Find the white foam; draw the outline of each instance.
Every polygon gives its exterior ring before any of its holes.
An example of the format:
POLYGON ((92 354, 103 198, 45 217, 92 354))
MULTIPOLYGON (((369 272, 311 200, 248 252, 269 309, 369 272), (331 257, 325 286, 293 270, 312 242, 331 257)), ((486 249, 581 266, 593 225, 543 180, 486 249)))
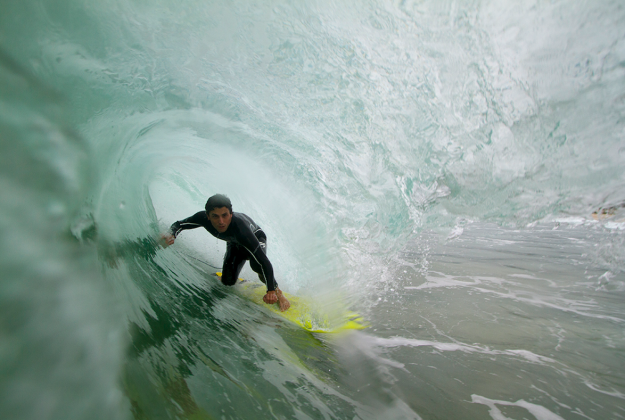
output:
POLYGON ((446 343, 427 340, 411 339, 400 337, 385 338, 375 337, 371 337, 372 344, 381 347, 389 348, 398 347, 431 347, 437 350, 445 352, 454 351, 459 351, 467 353, 477 353, 491 355, 498 355, 509 356, 522 359, 528 362, 542 365, 547 364, 554 364, 558 362, 551 358, 539 355, 526 350, 494 350, 484 346, 472 345, 456 342, 446 343))
POLYGON ((519 400, 515 402, 511 402, 500 400, 494 400, 474 394, 472 396, 472 402, 485 405, 490 408, 489 413, 494 420, 510 420, 508 417, 504 416, 502 412, 498 409, 496 405, 513 406, 524 408, 538 420, 564 420, 563 418, 544 407, 539 405, 527 402, 523 400, 519 400))
MULTIPOLYGON (((426 276, 426 282, 418 286, 405 286, 404 290, 421 290, 445 288, 470 287, 476 291, 497 296, 498 298, 509 299, 538 307, 549 308, 591 318, 608 320, 613 322, 624 323, 625 319, 614 316, 604 315, 590 311, 595 310, 600 311, 601 307, 595 300, 591 299, 582 301, 555 296, 546 296, 541 293, 523 289, 516 291, 508 289, 504 292, 487 288, 492 285, 501 286, 515 285, 509 280, 487 276, 457 276, 440 273, 433 273, 437 276, 426 276)), ((555 287, 555 282, 546 280, 551 287, 555 287)), ((514 275, 514 277, 531 278, 520 275, 514 275)))

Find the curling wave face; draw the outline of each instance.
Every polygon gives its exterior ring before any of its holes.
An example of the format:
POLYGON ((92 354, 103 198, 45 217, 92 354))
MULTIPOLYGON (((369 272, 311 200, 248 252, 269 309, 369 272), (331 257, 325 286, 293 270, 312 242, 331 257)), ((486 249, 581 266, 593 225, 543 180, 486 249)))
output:
MULTIPOLYGON (((430 348, 436 353, 471 355, 474 359, 451 358, 456 363, 477 366, 489 357, 531 365, 530 385, 547 364, 554 385, 577 361, 555 357, 543 347, 526 349, 505 328, 518 316, 556 317, 557 324, 526 328, 541 337, 558 337, 557 348, 576 332, 574 317, 583 316, 609 341, 601 350, 608 367, 616 359, 606 348, 623 349, 610 324, 621 325, 624 317, 609 299, 623 292, 624 119, 624 13, 617 2, 588 5, 561 2, 506 5, 485 1, 450 2, 274 2, 270 4, 151 1, 8 2, 0 18, 0 123, 3 198, 0 219, 5 238, 0 259, 8 280, 0 286, 0 313, 6 321, 0 361, 8 369, 0 383, 2 418, 83 418, 107 412, 111 418, 172 416, 309 417, 320 418, 432 417, 444 404, 452 415, 473 400, 476 419, 511 405, 547 419, 527 398, 540 394, 564 400, 553 385, 527 396, 520 387, 506 397, 488 387, 456 389, 454 379, 438 385, 450 393, 446 401, 403 396, 428 369, 408 372, 419 359, 411 349, 430 348), (268 234, 270 255, 282 288, 327 302, 345 302, 375 321, 370 336, 360 335, 360 354, 284 327, 257 307, 242 303, 206 276, 221 260, 224 246, 201 232, 190 232, 173 248, 163 250, 156 241, 169 224, 201 209, 207 196, 219 192, 230 195, 236 210, 250 214, 268 234), (498 320, 496 345, 481 329, 476 336, 455 336, 454 326, 468 318, 478 326, 481 316, 453 310, 440 320, 435 309, 440 302, 463 302, 498 320), (523 267, 520 272, 502 272, 490 246, 509 247, 507 266, 523 267), (574 281, 561 285, 558 275, 540 272, 561 263, 574 281), (492 297, 493 303, 459 297, 460 290, 492 297), (551 227, 571 229, 568 235, 552 237, 551 227), (371 388, 366 391, 344 377, 359 378, 371 388), (528 248, 544 249, 545 266, 528 248), (422 308, 421 328, 413 325, 417 306, 422 308), (398 333, 396 325, 412 325, 409 332, 398 333), (518 308, 500 313, 512 301, 518 308)), ((611 382, 593 380, 603 370, 585 366, 575 372, 577 396, 586 388, 601 393, 607 412, 624 393, 620 376, 611 382)), ((444 366, 450 377, 470 383, 471 373, 444 366)), ((436 357, 427 355, 429 366, 443 368, 436 357)))

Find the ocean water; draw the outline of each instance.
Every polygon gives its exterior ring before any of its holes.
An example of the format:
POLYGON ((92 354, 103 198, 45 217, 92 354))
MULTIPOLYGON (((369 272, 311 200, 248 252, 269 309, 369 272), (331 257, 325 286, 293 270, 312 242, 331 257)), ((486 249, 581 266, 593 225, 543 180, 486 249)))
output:
MULTIPOLYGON (((0 228, 4 235, 0 247, 0 419, 625 419, 625 5, 619 1, 256 1, 4 0, 0 8, 0 228), (172 247, 162 248, 157 241, 171 223, 201 210, 208 195, 226 193, 237 210, 250 215, 269 236, 269 254, 282 290, 310 299, 328 313, 347 306, 367 319, 368 329, 335 335, 307 333, 243 299, 214 279, 226 246, 201 230, 185 231, 172 247)), ((256 280, 248 267, 242 276, 256 280)))

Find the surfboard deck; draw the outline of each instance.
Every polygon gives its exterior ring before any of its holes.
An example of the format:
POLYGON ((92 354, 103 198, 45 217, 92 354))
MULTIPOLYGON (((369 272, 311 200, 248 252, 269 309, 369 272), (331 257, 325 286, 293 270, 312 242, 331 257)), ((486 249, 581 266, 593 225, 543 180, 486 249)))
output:
MULTIPOLYGON (((289 300, 291 307, 284 312, 280 311, 278 304, 269 305, 263 302, 263 297, 266 293, 266 287, 263 283, 246 280, 240 278, 235 285, 235 289, 237 293, 248 300, 265 308, 274 314, 295 324, 308 331, 316 333, 337 333, 349 330, 358 330, 368 328, 363 318, 355 312, 346 310, 338 312, 337 316, 330 317, 316 308, 310 300, 292 295, 283 291, 284 296, 289 300)), ((215 274, 221 278, 221 272, 215 274)))

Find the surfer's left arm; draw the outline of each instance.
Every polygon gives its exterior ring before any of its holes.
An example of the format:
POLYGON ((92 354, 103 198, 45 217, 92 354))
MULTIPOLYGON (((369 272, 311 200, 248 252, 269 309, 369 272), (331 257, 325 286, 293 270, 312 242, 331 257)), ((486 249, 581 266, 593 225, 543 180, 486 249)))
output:
POLYGON ((242 229, 242 241, 245 242, 244 246, 249 250, 254 250, 250 252, 252 256, 261 267, 262 272, 262 276, 267 287, 267 293, 263 296, 263 301, 268 304, 273 304, 278 303, 281 311, 287 310, 290 306, 290 304, 279 289, 275 280, 273 268, 271 263, 261 245, 259 240, 254 234, 251 229, 242 229))
POLYGON ((277 302, 281 311, 285 311, 290 308, 290 304, 279 288, 275 279, 272 265, 262 248, 259 246, 253 254, 257 261, 261 265, 266 282, 267 290, 266 294, 263 297, 263 301, 267 304, 274 304, 277 302))

